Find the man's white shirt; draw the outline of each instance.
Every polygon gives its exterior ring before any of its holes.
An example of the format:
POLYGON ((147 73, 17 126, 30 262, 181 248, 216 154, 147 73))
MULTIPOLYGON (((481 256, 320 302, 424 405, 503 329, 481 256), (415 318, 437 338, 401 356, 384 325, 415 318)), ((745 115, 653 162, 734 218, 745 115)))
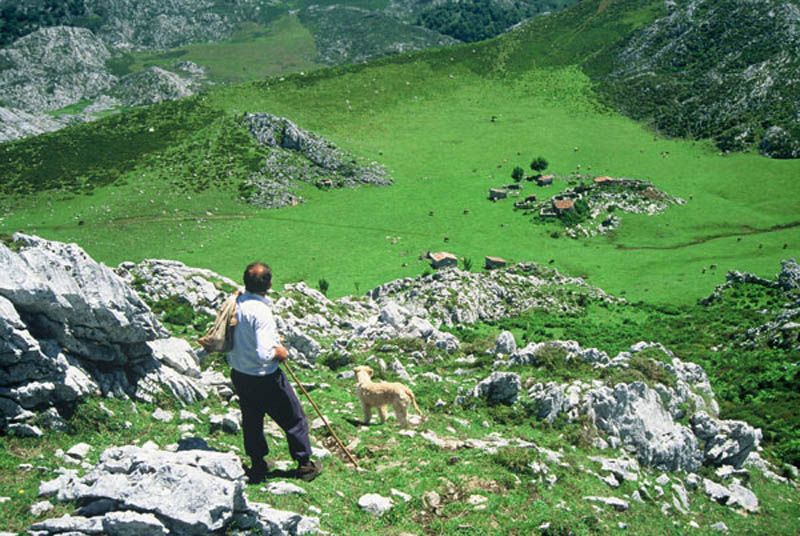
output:
POLYGON ((272 303, 270 299, 256 294, 245 292, 237 300, 236 318, 238 323, 234 329, 233 348, 228 355, 228 362, 232 368, 245 374, 257 376, 267 375, 276 371, 279 365, 279 361, 275 359, 275 347, 281 345, 272 310, 272 303))

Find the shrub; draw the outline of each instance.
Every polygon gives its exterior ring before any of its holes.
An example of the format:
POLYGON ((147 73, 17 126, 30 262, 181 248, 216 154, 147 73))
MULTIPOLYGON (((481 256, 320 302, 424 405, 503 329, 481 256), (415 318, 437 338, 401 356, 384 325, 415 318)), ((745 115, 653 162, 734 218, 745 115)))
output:
POLYGON ((511 176, 514 181, 518 183, 522 180, 524 176, 524 171, 522 167, 516 166, 513 170, 511 176))
POLYGON ((531 161, 530 167, 533 171, 540 174, 548 167, 549 163, 544 157, 538 156, 531 161))
POLYGON ((318 287, 320 291, 321 292, 325 295, 327 296, 327 292, 329 288, 329 284, 327 280, 323 278, 321 278, 318 282, 318 287))

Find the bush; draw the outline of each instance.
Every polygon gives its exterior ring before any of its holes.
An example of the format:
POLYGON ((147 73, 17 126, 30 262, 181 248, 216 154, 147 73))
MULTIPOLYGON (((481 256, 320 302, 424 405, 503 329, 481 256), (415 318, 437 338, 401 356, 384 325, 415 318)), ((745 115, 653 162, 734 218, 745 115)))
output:
POLYGON ((540 174, 548 167, 549 163, 544 157, 538 156, 531 161, 530 167, 533 171, 540 174))
POLYGON ((325 295, 327 296, 327 292, 329 288, 329 284, 327 280, 323 278, 318 281, 318 287, 320 291, 321 292, 325 295))
POLYGON ((523 179, 524 175, 524 171, 521 167, 517 166, 513 169, 511 176, 514 181, 518 183, 523 179))

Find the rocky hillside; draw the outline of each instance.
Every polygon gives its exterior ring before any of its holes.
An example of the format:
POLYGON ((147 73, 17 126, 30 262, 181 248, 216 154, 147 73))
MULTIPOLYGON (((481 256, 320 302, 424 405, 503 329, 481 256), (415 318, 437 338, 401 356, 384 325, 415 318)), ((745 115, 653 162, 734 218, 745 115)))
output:
POLYGON ((190 62, 177 63, 170 71, 154 67, 145 71, 121 77, 112 74, 105 61, 111 57, 111 52, 104 42, 87 29, 62 26, 39 29, 20 39, 5 49, 0 49, 0 87, 4 112, 0 124, 0 141, 7 141, 58 129, 69 124, 96 119, 97 113, 121 107, 140 106, 188 96, 205 86, 205 75, 202 68, 190 62), (80 112, 54 116, 46 113, 75 105, 80 112))
POLYGON ((797 115, 797 88, 800 66, 797 51, 800 46, 800 7, 795 0, 736 1, 700 0, 667 1, 668 14, 635 34, 616 57, 609 80, 615 104, 631 116, 650 121, 659 129, 672 136, 714 139, 722 150, 741 150, 756 147, 764 155, 776 158, 800 158, 800 120, 797 115))
MULTIPOLYGON (((245 481, 239 454, 240 413, 219 357, 196 355, 185 341, 170 338, 153 310, 170 326, 194 322, 200 331, 236 283, 217 274, 163 259, 123 264, 114 271, 96 263, 77 247, 19 234, 0 248, 0 331, 4 332, 0 360, 0 442, 16 436, 53 437, 49 429, 74 432, 74 418, 87 419, 86 411, 100 411, 104 422, 145 417, 151 434, 162 428, 175 443, 145 441, 131 423, 107 429, 115 435, 131 428, 134 441, 113 446, 99 436, 47 455, 60 469, 38 468, 37 498, 22 521, 36 534, 121 534, 136 527, 137 534, 241 534, 254 528, 269 534, 312 534, 333 528, 338 534, 358 520, 369 526, 388 515, 416 527, 427 526, 426 515, 454 523, 466 515, 483 530, 489 500, 508 508, 519 494, 530 498, 529 480, 545 505, 557 497, 561 505, 540 515, 524 507, 539 528, 566 524, 563 512, 592 512, 593 524, 646 528, 640 515, 651 515, 647 524, 741 530, 767 523, 797 523, 774 512, 782 501, 798 501, 796 485, 761 456, 762 431, 742 421, 723 419, 706 371, 656 342, 639 342, 615 354, 571 340, 545 339, 520 344, 509 330, 482 341, 461 339, 448 327, 495 321, 533 311, 578 311, 590 302, 606 308, 622 302, 579 280, 531 263, 490 272, 470 273, 454 269, 388 283, 364 295, 331 300, 300 282, 271 294, 279 327, 292 358, 313 381, 307 384, 366 469, 354 479, 317 420, 312 422, 314 454, 328 460, 321 480, 301 486, 274 479, 264 486, 245 481), (425 415, 409 430, 362 426, 350 389, 356 364, 369 364, 380 377, 399 380, 413 387, 425 415), (424 457, 435 486, 419 488, 405 463, 411 450, 424 457), (135 416, 113 399, 159 402, 143 416, 135 416), (331 500, 350 512, 343 518, 328 508, 331 500), (48 513, 56 501, 67 515, 57 518, 48 513), (281 504, 312 513, 307 515, 278 509, 281 504), (186 404, 176 417, 172 396, 186 404), (579 494, 564 501, 564 492, 577 486, 579 494), (472 463, 481 468, 479 478, 471 473, 472 463), (153 500, 168 495, 175 500, 153 500)), ((528 526, 521 516, 504 517, 511 527, 528 526)), ((283 460, 273 478, 285 478, 290 463, 283 460)), ((279 446, 283 435, 270 424, 267 430, 279 446)))

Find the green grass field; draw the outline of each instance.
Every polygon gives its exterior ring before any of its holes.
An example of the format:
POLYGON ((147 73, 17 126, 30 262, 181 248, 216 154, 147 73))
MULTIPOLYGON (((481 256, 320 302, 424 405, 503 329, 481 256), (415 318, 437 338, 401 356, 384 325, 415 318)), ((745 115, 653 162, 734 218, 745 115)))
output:
POLYGON ((242 23, 229 40, 213 43, 195 43, 173 50, 159 53, 141 52, 129 54, 112 62, 120 66, 117 74, 125 74, 146 69, 153 66, 168 67, 180 61, 192 61, 206 68, 210 80, 219 83, 236 83, 263 78, 286 72, 297 72, 318 67, 314 60, 316 52, 313 36, 300 23, 295 15, 285 15, 265 26, 254 23, 242 23))
MULTIPOLYGON (((470 63, 477 47, 466 46, 452 51, 424 53, 402 61, 387 60, 363 67, 328 70, 313 74, 213 90, 199 99, 212 115, 234 117, 246 112, 267 112, 288 117, 362 157, 387 165, 396 181, 393 187, 325 192, 309 189, 305 205, 266 212, 239 203, 228 189, 181 193, 165 183, 159 166, 144 164, 122 174, 127 185, 97 188, 92 195, 59 200, 47 194, 20 203, 0 223, 1 232, 23 231, 77 243, 108 264, 151 257, 173 258, 238 278, 244 264, 259 257, 273 265, 278 283, 328 279, 332 296, 361 292, 390 279, 421 273, 426 266, 416 258, 427 250, 444 250, 472 259, 477 270, 486 254, 511 260, 549 262, 567 273, 586 276, 593 284, 635 300, 659 303, 690 303, 708 294, 730 268, 774 276, 779 260, 796 255, 799 242, 798 162, 772 160, 751 154, 719 155, 703 143, 659 138, 640 125, 603 108, 595 100, 588 80, 577 68, 539 68, 517 77, 478 76, 470 63), (550 161, 550 171, 564 177, 574 171, 644 179, 688 202, 659 216, 624 215, 622 226, 612 235, 580 240, 550 238, 557 225, 537 225, 512 208, 512 201, 488 203, 488 188, 508 183, 514 165, 525 167, 538 154, 550 161), (718 270, 701 271, 715 263, 718 270)), ((549 196, 567 185, 559 182, 543 189, 524 182, 524 193, 549 196)), ((186 157, 195 159, 194 173, 203 174, 203 154, 195 152, 186 157)), ((146 113, 136 119, 143 127, 159 120, 146 113)))

